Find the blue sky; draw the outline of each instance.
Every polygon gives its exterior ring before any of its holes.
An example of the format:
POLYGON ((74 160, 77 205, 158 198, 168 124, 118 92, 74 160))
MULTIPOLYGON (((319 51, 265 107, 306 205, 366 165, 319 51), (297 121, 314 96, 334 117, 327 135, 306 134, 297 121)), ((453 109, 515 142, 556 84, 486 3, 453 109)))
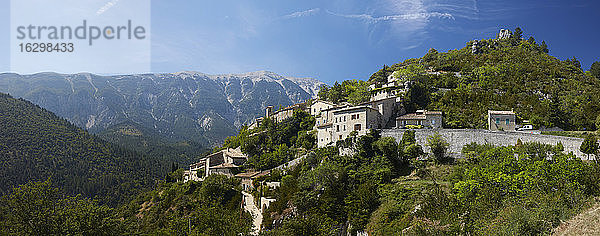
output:
MULTIPOLYGON (((366 79, 384 64, 393 64, 407 59, 424 55, 430 47, 441 51, 462 48, 468 40, 494 37, 499 28, 513 29, 519 25, 524 31, 526 38, 533 35, 538 42, 545 40, 549 46, 550 54, 562 59, 577 57, 586 71, 594 61, 600 61, 600 31, 596 29, 600 18, 600 1, 460 1, 456 0, 440 1, 425 0, 323 1, 311 0, 301 1, 260 0, 240 1, 171 0, 167 1, 152 1, 151 72, 173 72, 190 70, 213 74, 218 73, 236 73, 261 70, 269 70, 285 76, 312 77, 330 84, 347 79, 366 79)), ((9 43, 9 34, 0 34, 0 71, 10 71, 9 43)), ((0 15, 6 19, 0 22, 0 28, 9 31, 9 1, 4 0, 0 7, 0 15)))

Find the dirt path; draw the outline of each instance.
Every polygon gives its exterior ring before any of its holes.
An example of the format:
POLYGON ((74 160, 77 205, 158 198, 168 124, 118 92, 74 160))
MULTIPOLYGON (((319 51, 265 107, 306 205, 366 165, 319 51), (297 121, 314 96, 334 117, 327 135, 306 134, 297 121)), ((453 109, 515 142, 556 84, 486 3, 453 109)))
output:
POLYGON ((254 198, 252 195, 244 191, 243 190, 244 200, 244 209, 249 212, 252 216, 253 218, 253 222, 252 235, 258 235, 260 231, 263 218, 262 214, 257 206, 256 206, 254 198))
POLYGON ((564 222, 558 227, 554 230, 553 235, 559 236, 574 235, 600 235, 600 203, 599 203, 582 213, 576 216, 568 221, 564 222))

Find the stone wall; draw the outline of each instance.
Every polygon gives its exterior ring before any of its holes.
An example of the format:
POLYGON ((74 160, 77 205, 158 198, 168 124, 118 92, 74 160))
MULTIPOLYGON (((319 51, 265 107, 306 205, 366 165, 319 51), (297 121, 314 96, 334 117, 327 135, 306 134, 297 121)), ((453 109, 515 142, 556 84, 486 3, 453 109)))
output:
MULTIPOLYGON (((528 142, 537 142, 555 145, 560 141, 565 149, 565 153, 573 153, 578 157, 587 161, 587 156, 579 150, 581 144, 584 140, 579 138, 545 135, 514 132, 507 132, 467 129, 422 129, 416 131, 415 135, 418 144, 420 144, 425 152, 430 153, 430 149, 426 144, 426 138, 437 132, 450 144, 448 152, 455 157, 462 157, 461 151, 463 146, 473 142, 481 144, 487 143, 499 146, 515 145, 520 138, 523 143, 528 142)), ((394 137, 396 141, 400 141, 405 130, 399 129, 383 129, 381 135, 384 137, 394 137)))

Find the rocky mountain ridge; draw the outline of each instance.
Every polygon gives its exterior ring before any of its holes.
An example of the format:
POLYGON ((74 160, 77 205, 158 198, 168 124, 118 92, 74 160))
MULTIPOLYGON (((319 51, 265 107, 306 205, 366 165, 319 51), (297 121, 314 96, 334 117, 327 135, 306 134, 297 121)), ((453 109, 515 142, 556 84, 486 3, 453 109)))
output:
POLYGON ((87 73, 70 74, 44 73, 25 75, 10 73, 0 74, 0 92, 8 93, 16 97, 23 98, 51 111, 77 125, 94 133, 100 132, 110 127, 127 121, 131 121, 153 129, 173 140, 188 140, 208 145, 218 144, 227 137, 235 134, 242 125, 250 123, 254 118, 261 116, 266 106, 286 106, 316 97, 319 87, 324 84, 316 79, 285 77, 269 71, 261 71, 239 74, 208 75, 203 73, 186 71, 187 72, 104 76, 87 73))

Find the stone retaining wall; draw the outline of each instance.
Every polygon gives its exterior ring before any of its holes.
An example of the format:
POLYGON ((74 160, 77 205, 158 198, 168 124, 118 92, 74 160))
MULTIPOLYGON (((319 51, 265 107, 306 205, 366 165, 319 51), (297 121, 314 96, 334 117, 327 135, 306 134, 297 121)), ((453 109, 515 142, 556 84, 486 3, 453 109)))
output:
MULTIPOLYGON (((520 138, 523 143, 528 142, 536 142, 555 145, 559 142, 563 144, 566 153, 572 153, 583 160, 587 160, 587 155, 581 152, 579 148, 584 139, 580 138, 558 136, 535 134, 515 132, 490 131, 486 130, 466 129, 418 129, 415 134, 417 143, 423 146, 424 151, 429 153, 430 149, 426 144, 426 138, 437 132, 450 144, 448 152, 455 157, 462 157, 461 151, 463 146, 474 142, 480 144, 491 144, 499 146, 515 145, 520 138)), ((384 137, 392 137, 400 141, 405 130, 401 129, 385 129, 380 133, 384 137)))

